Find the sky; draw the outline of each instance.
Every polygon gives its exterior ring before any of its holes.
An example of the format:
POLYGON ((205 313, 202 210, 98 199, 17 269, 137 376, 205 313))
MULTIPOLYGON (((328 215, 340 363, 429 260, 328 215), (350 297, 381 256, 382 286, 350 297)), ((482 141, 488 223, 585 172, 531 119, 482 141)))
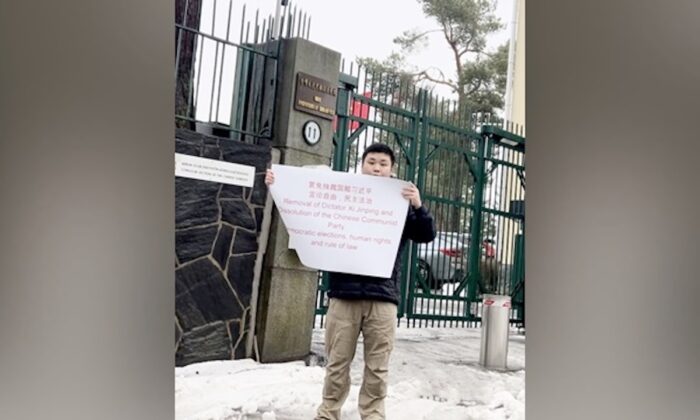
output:
MULTIPOLYGON (((399 48, 391 41, 397 36, 410 29, 434 29, 438 24, 424 15, 417 0, 292 0, 289 7, 297 7, 311 17, 310 40, 339 52, 347 63, 361 57, 369 57, 381 60, 399 48)), ((240 37, 242 10, 246 5, 246 21, 254 20, 256 11, 261 18, 274 15, 276 0, 203 0, 202 24, 201 31, 213 33, 218 37, 238 42, 240 37), (216 10, 216 16, 212 16, 212 10, 216 10), (230 16, 231 25, 227 25, 230 16)), ((222 98, 232 97, 232 81, 226 77, 212 77, 212 66, 204 65, 202 69, 200 88, 201 101, 197 109, 198 120, 217 120, 228 123, 230 115, 230 104, 224 99, 217 105, 209 106, 212 88, 222 92, 222 98)), ((428 46, 409 57, 408 63, 421 69, 435 66, 450 76, 454 73, 454 65, 451 60, 451 53, 440 33, 430 35, 428 46)), ((512 13, 515 0, 496 0, 496 13, 505 27, 493 35, 489 42, 489 49, 495 49, 498 45, 508 42, 510 32, 508 28, 512 20, 512 13)), ((223 50, 219 50, 220 57, 217 66, 225 76, 231 73, 235 60, 235 49, 233 48, 224 55, 223 50)), ((214 62, 217 51, 213 43, 205 44, 201 49, 204 64, 214 62)), ((450 96, 449 88, 437 87, 434 91, 443 96, 450 96)))
MULTIPOLYGON (((451 328, 408 328, 404 325, 398 327, 395 346, 390 359, 388 395, 386 401, 387 418, 397 420, 521 420, 525 418, 525 337, 514 331, 509 335, 507 371, 486 370, 479 363, 481 329, 451 328)), ((311 347, 312 355, 308 366, 302 361, 283 363, 260 364, 250 359, 197 363, 175 369, 175 412, 177 420, 307 420, 313 418, 320 399, 324 375, 323 329, 314 329, 311 347)), ((356 405, 363 369, 361 338, 351 368, 351 389, 341 412, 344 420, 360 420, 356 405)))
MULTIPOLYGON (((310 39, 342 53, 346 60, 360 57, 385 58, 394 51, 398 52, 399 48, 392 42, 394 38, 409 29, 420 29, 425 30, 438 28, 437 21, 424 15, 417 0, 355 0, 346 2, 322 0, 298 0, 297 5, 310 13, 312 17, 310 39), (344 3, 351 6, 339 13, 339 5, 344 3)), ((413 64, 421 67, 434 66, 446 72, 454 69, 451 53, 441 33, 430 34, 429 47, 424 49, 409 61, 413 64)), ((506 26, 511 19, 514 0, 498 0, 496 13, 506 26)), ((509 33, 506 27, 491 38, 490 48, 508 41, 509 33)))

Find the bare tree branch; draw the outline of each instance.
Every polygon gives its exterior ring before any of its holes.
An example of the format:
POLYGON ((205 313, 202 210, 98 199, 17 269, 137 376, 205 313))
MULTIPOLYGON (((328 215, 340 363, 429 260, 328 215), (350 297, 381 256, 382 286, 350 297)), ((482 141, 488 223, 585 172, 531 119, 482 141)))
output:
POLYGON ((479 80, 477 84, 471 89, 466 93, 466 95, 470 95, 476 92, 480 89, 482 84, 482 80, 479 80))
POLYGON ((427 80, 434 83, 447 86, 454 90, 458 90, 458 85, 450 81, 444 80, 444 75, 440 72, 443 79, 437 79, 430 76, 427 72, 427 70, 424 70, 415 75, 421 80, 427 80))
POLYGON ((464 40, 464 47, 460 52, 460 57, 464 54, 468 52, 479 52, 470 48, 473 41, 473 37, 470 37, 464 40))
POLYGON ((431 29, 433 30, 428 30, 418 34, 413 34, 409 37, 403 38, 400 36, 395 38, 394 41, 395 42, 403 44, 411 44, 417 41, 421 38, 431 33, 443 31, 440 29, 431 29))
MULTIPOLYGON (((455 40, 448 36, 448 29, 444 22, 443 24, 444 34, 447 41, 449 45, 453 52, 455 58, 455 62, 458 78, 456 85, 450 85, 455 90, 459 93, 462 87, 460 80, 461 75, 463 66, 461 60, 461 56, 458 49, 457 43, 455 40)), ((451 33, 451 26, 450 31, 451 33)))

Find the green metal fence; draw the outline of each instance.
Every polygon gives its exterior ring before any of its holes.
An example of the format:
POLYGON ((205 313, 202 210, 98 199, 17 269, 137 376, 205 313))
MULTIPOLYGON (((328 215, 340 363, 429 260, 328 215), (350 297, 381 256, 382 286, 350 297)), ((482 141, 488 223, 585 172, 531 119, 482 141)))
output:
MULTIPOLYGON (((412 244, 403 255, 401 286, 402 298, 398 309, 399 317, 408 319, 408 326, 476 326, 480 321, 482 293, 508 294, 512 296, 511 322, 524 326, 524 246, 525 140, 522 127, 492 119, 485 115, 474 115, 454 101, 439 98, 398 75, 370 74, 359 69, 354 73, 351 66, 350 74, 342 73, 337 106, 332 164, 334 170, 359 172, 362 150, 371 143, 382 142, 393 148, 398 158, 394 173, 398 178, 415 182, 419 188, 424 202, 434 216, 438 237, 429 244, 412 244)), ((316 312, 322 326, 327 304, 325 275, 320 272, 316 312)))

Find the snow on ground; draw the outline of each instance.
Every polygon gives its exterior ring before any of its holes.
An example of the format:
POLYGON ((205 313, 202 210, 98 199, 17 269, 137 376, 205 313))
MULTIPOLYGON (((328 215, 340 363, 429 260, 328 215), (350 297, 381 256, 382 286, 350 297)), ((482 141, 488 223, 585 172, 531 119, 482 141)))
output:
MULTIPOLYGON (((390 383, 386 403, 388 420, 461 420, 524 419, 525 388, 525 337, 512 331, 508 351, 508 371, 500 372, 487 370, 478 365, 481 330, 477 328, 408 328, 404 324, 397 329, 396 342, 389 367, 390 383)), ((323 360, 323 328, 313 331, 312 353, 318 355, 308 367, 303 361, 273 364, 260 364, 250 359, 231 361, 219 361, 193 364, 175 370, 176 419, 181 420, 312 420, 319 403, 324 375, 323 360)), ((360 418, 357 409, 357 396, 362 378, 363 360, 361 338, 351 370, 351 389, 342 411, 342 419, 355 420, 360 418)))

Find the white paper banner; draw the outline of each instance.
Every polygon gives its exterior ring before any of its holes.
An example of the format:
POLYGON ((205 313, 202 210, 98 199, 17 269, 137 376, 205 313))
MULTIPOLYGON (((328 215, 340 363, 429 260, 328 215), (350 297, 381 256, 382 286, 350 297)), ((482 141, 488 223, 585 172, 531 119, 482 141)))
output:
POLYGON ((253 187, 254 183, 255 167, 211 159, 176 153, 175 156, 175 176, 184 177, 247 187, 253 187))
POLYGON ((402 197, 401 190, 409 183, 391 178, 331 171, 325 171, 281 165, 271 165, 276 179, 270 187, 270 191, 290 236, 290 243, 297 252, 301 261, 305 266, 322 270, 389 278, 392 272, 408 209, 408 201, 402 197))

